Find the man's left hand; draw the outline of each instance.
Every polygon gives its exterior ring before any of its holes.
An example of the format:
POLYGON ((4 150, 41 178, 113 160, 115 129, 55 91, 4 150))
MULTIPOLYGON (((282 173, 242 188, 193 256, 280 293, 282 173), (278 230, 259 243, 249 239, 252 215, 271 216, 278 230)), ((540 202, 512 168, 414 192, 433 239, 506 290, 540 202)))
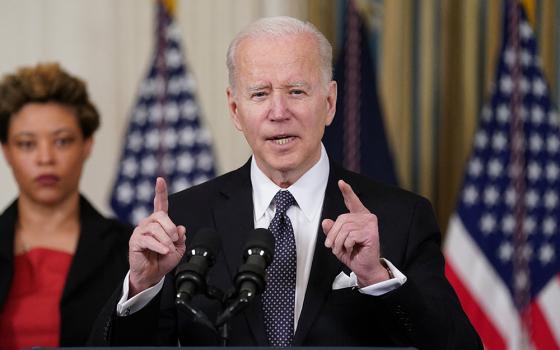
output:
POLYGON ((341 215, 334 221, 330 219, 326 219, 322 221, 322 227, 324 232, 327 236, 325 242, 325 246, 332 249, 333 254, 353 272, 356 274, 359 286, 364 287, 386 280, 390 278, 387 271, 380 261, 379 233, 377 217, 364 206, 352 189, 351 186, 342 180, 338 180, 338 185, 344 199, 345 204, 349 212, 341 215))

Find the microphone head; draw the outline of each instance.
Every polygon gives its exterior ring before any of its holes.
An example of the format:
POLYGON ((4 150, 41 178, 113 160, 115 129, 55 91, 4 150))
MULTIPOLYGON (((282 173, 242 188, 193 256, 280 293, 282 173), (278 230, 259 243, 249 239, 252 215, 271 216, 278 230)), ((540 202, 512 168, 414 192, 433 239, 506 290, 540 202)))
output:
POLYGON ((195 255, 201 254, 196 252, 206 252, 205 254, 213 261, 220 251, 221 247, 220 242, 220 238, 215 230, 208 228, 202 228, 195 234, 193 238, 191 243, 187 247, 187 252, 190 256, 195 255))
POLYGON ((244 248, 244 258, 246 259, 249 254, 249 250, 259 249, 262 250, 266 259, 268 265, 272 260, 274 255, 275 239, 271 231, 267 229, 262 228, 258 228, 253 230, 249 233, 247 241, 244 248))

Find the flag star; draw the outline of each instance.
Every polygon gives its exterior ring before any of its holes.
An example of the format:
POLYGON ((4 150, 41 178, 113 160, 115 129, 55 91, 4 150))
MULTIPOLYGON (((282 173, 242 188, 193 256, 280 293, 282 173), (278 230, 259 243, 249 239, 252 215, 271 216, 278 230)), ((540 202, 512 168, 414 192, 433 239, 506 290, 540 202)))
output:
POLYGON ((547 151, 552 154, 556 154, 559 151, 560 147, 560 142, 559 138, 555 135, 550 135, 547 139, 547 151))
POLYGON ((188 173, 191 172, 194 167, 195 161, 189 152, 182 152, 177 158, 177 169, 180 171, 188 173))
POLYGON ((165 120, 170 123, 174 123, 178 121, 180 115, 180 111, 176 103, 172 101, 170 101, 166 103, 165 108, 165 120))
POLYGON ((157 161, 153 155, 149 155, 144 157, 141 161, 141 172, 146 175, 155 175, 158 166, 158 162, 157 161))
POLYGON ((494 179, 498 177, 502 174, 503 168, 503 166, 499 159, 495 158, 494 158, 489 162, 488 167, 488 173, 490 177, 494 179))
POLYGON ((528 216, 523 222, 523 230, 527 235, 531 235, 535 233, 536 225, 537 227, 535 220, 532 216, 528 216))
POLYGON ((166 52, 165 56, 167 65, 171 68, 175 69, 181 66, 182 62, 182 57, 180 51, 175 48, 171 48, 166 51, 166 52))
POLYGON ((488 206, 490 207, 495 205, 499 197, 499 193, 496 189, 495 186, 489 186, 485 189, 484 194, 484 203, 488 206))
POLYGON ((553 261, 555 257, 555 250, 553 245, 549 244, 544 244, 539 250, 539 259, 541 263, 541 264, 546 265, 553 261))
POLYGON ((504 104, 500 104, 497 109, 497 120, 502 124, 504 124, 508 122, 510 117, 510 110, 508 106, 504 104))
POLYGON ((545 115, 545 114, 542 108, 538 105, 534 105, 531 111, 531 119, 534 124, 539 125, 544 121, 545 115))
POLYGON ((543 221, 542 226, 542 230, 544 235, 550 237, 555 234, 557 225, 556 221, 553 217, 549 216, 547 216, 543 221))
POLYGON ((531 26, 525 21, 523 21, 520 25, 520 34, 522 39, 525 40, 531 39, 533 35, 533 32, 531 26))
POLYGON ((492 214, 487 213, 482 216, 482 217, 480 221, 480 228, 483 233, 487 235, 493 232, 495 228, 496 224, 496 220, 492 214))
POLYGON ((549 182, 555 182, 558 178, 560 171, 559 167, 555 164, 557 163, 549 162, 546 166, 546 177, 549 182))
POLYGON ((145 107, 141 105, 140 105, 135 108, 135 109, 133 113, 133 123, 134 123, 140 126, 144 125, 147 119, 148 115, 148 113, 145 107))
POLYGON ((484 131, 480 130, 475 135, 475 147, 478 149, 484 149, 486 146, 488 142, 488 137, 486 133, 484 131))
POLYGON ((172 95, 178 95, 183 91, 184 85, 184 80, 185 80, 183 76, 175 76, 170 79, 168 83, 168 93, 172 95))
POLYGON ((503 132, 499 131, 494 134, 494 135, 492 139, 492 145, 495 151, 499 152, 504 150, 507 144, 507 140, 503 132))
POLYGON ((136 195, 139 200, 145 202, 147 202, 151 200, 153 196, 153 187, 148 180, 144 180, 139 184, 137 185, 136 190, 136 195))
POLYGON ((483 167, 482 163, 479 158, 473 158, 469 163, 468 169, 469 175, 476 178, 476 177, 480 176, 481 173, 483 169, 483 167))
POLYGON ((157 82, 155 78, 151 78, 144 81, 140 88, 140 94, 143 96, 147 98, 156 95, 157 91, 157 82))
POLYGON ((521 63, 523 67, 528 67, 531 65, 532 61, 532 56, 528 50, 524 49, 523 49, 521 53, 521 63))
POLYGON ((171 154, 167 154, 163 157, 161 165, 163 170, 165 174, 172 174, 175 170, 175 166, 176 162, 174 158, 171 154))
POLYGON ((545 198, 545 206, 548 210, 552 210, 555 209, 558 203, 558 196, 555 191, 551 190, 547 190, 547 191, 544 196, 545 198))
POLYGON ((512 46, 508 46, 506 50, 504 52, 504 60, 506 64, 510 67, 514 65, 516 59, 516 55, 514 50, 510 47, 512 46))
POLYGON ((184 146, 190 147, 194 144, 196 137, 196 132, 191 127, 187 126, 184 126, 180 131, 180 138, 179 143, 184 146))
POLYGON ((511 258, 513 254, 513 249, 512 244, 507 241, 503 241, 500 245, 498 249, 498 255, 501 261, 505 263, 511 260, 511 258))
POLYGON ((526 194, 526 204, 529 209, 532 209, 536 207, 538 203, 539 199, 539 195, 538 194, 535 190, 531 189, 526 194))
POLYGON ((191 73, 187 73, 185 84, 185 87, 188 92, 192 93, 196 90, 197 86, 196 81, 191 73))
POLYGON ((185 177, 179 177, 172 182, 172 190, 173 192, 177 192, 185 189, 189 187, 190 187, 190 183, 188 181, 185 177))
POLYGON ((538 78, 533 81, 533 94, 538 97, 541 97, 545 95, 546 91, 546 85, 542 79, 540 78, 538 78))
POLYGON ((492 112, 491 108, 487 105, 485 105, 482 110, 482 117, 483 121, 488 122, 491 120, 492 116, 492 112))
POLYGON ((213 167, 213 159, 212 155, 208 152, 202 152, 198 155, 197 160, 197 164, 198 168, 203 170, 204 171, 208 171, 212 169, 213 167))
POLYGON ((120 183, 117 187, 117 200, 122 203, 126 205, 131 203, 134 196, 134 190, 130 183, 128 182, 122 182, 124 183, 120 183))
POLYGON ((502 77, 500 81, 500 90, 504 95, 508 95, 511 94, 513 87, 513 82, 510 76, 508 75, 506 75, 502 77))
POLYGON ((508 214, 504 216, 502 220, 502 230, 505 234, 509 235, 512 234, 514 228, 515 222, 515 221, 512 215, 510 214, 508 214))
POLYGON ((528 177, 530 181, 535 182, 539 180, 541 176, 542 172, 542 169, 540 165, 535 161, 531 161, 528 166, 528 177))
POLYGON ((159 148, 160 144, 160 137, 159 130, 157 129, 152 129, 146 134, 145 139, 146 137, 145 144, 146 148, 153 150, 155 150, 159 148))
POLYGON ((529 146, 530 150, 534 153, 538 153, 542 150, 544 142, 540 135, 537 133, 532 133, 529 139, 529 146))
POLYGON ((127 148, 132 151, 136 153, 140 151, 142 147, 143 141, 142 135, 139 131, 135 131, 131 133, 130 133, 128 137, 127 144, 127 148))
POLYGON ((197 115, 198 108, 196 104, 190 99, 186 101, 185 101, 182 106, 182 110, 187 120, 194 120, 197 115))
POLYGON ((463 192, 463 199, 464 203, 468 206, 475 204, 478 199, 478 191, 477 191, 475 186, 471 184, 471 185, 466 186, 463 192))
POLYGON ((138 164, 135 158, 131 157, 128 157, 123 161, 122 166, 122 174, 127 177, 129 178, 133 178, 136 176, 138 169, 138 164))
POLYGON ((161 122, 163 117, 163 113, 162 106, 157 103, 154 103, 149 109, 149 121, 154 124, 157 124, 161 122))
POLYGON ((173 128, 168 128, 164 131, 163 138, 163 142, 164 146, 168 149, 172 149, 176 147, 178 140, 179 137, 173 128))
POLYGON ((132 211, 131 216, 131 220, 133 224, 137 224, 143 219, 149 216, 149 212, 147 208, 146 207, 142 205, 137 205, 132 211))

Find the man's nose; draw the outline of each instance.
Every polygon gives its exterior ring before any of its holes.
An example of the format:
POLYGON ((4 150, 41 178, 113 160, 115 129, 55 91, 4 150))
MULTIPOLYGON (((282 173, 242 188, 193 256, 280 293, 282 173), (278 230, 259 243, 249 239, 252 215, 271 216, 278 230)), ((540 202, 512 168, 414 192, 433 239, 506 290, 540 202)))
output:
POLYGON ((271 120, 277 121, 287 119, 289 115, 288 110, 287 98, 284 94, 278 91, 272 95, 270 112, 270 116, 271 120))

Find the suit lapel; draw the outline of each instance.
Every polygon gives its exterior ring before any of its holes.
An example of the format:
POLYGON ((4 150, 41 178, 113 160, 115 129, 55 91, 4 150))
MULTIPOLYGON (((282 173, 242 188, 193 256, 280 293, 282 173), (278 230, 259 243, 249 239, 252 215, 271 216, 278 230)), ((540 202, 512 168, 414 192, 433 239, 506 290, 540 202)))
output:
POLYGON ((106 231, 109 229, 110 222, 101 216, 84 197, 80 196, 80 234, 77 248, 72 261, 65 284, 61 302, 62 303, 85 283, 87 283, 90 277, 96 270, 101 265, 105 263, 105 256, 113 245, 111 241, 104 240, 106 231))
POLYGON ((14 244, 15 228, 17 217, 17 200, 10 205, 0 217, 0 309, 1 309, 9 292, 13 275, 14 244))
MULTIPOLYGON (((220 191, 221 198, 218 199, 214 209, 214 216, 216 219, 216 228, 221 237, 223 248, 228 270, 232 278, 236 273, 238 268, 242 261, 243 248, 247 240, 248 234, 254 227, 254 220, 252 192, 252 187, 250 179, 250 159, 245 165, 236 172, 228 182, 224 185, 220 191)), ((261 298, 257 298, 254 302, 250 304, 244 312, 245 317, 249 327, 258 345, 263 346, 269 345, 265 332, 261 298)))
POLYGON ((340 169, 330 162, 330 173, 324 200, 322 213, 318 228, 313 260, 303 306, 299 319, 297 328, 294 339, 294 345, 298 346, 302 345, 313 323, 318 316, 320 311, 332 289, 332 283, 338 273, 346 268, 334 255, 330 250, 324 246, 325 238, 321 225, 322 220, 328 218, 334 220, 341 214, 348 212, 336 181, 342 178, 340 169))

